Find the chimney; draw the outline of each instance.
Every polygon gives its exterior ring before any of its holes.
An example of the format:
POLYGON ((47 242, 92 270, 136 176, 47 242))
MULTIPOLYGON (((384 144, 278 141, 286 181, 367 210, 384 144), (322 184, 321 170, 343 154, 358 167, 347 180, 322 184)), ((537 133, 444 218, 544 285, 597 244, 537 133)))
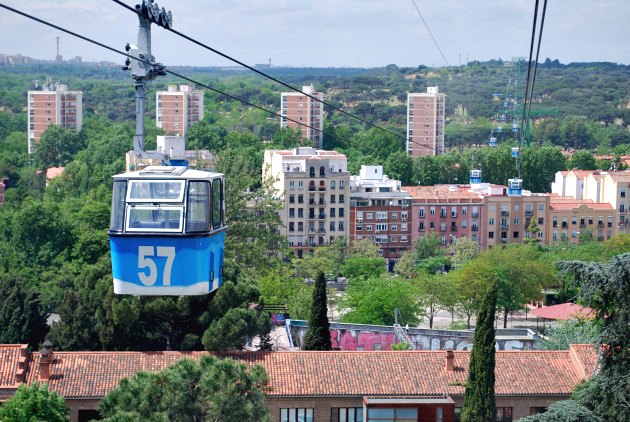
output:
POLYGON ((50 379, 50 366, 52 362, 53 356, 53 345, 48 339, 43 343, 43 347, 40 351, 41 356, 39 366, 39 380, 46 381, 50 379))
POLYGON ((451 372, 453 372, 455 368, 454 363, 454 354, 452 350, 447 350, 446 353, 446 363, 445 367, 446 371, 451 372))

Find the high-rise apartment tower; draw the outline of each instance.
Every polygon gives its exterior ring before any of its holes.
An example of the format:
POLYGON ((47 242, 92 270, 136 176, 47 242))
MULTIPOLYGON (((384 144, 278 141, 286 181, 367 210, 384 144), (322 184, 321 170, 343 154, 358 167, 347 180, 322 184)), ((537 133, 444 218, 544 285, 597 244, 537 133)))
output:
POLYGON ((316 89, 312 86, 303 86, 302 91, 319 100, 317 101, 307 96, 300 92, 285 92, 281 93, 281 128, 288 127, 300 130, 302 137, 312 141, 315 149, 323 149, 323 105, 320 101, 323 101, 323 94, 314 90, 316 89))
POLYGON ((407 151, 413 158, 425 156, 431 156, 440 154, 445 152, 444 130, 445 112, 445 93, 439 93, 438 86, 434 87, 428 87, 426 93, 408 93, 407 104, 407 151))
POLYGON ((156 91, 156 125, 164 130, 165 135, 176 135, 184 137, 188 128, 203 118, 204 106, 204 95, 202 91, 195 91, 191 85, 169 85, 167 91, 156 91))

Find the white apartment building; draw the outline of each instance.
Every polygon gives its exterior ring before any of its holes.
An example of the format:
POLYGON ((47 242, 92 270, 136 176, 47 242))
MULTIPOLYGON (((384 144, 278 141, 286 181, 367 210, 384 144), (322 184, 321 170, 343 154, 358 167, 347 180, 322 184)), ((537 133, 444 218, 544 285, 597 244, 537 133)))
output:
POLYGON ((408 93, 407 100, 407 151, 413 158, 425 156, 434 156, 445 152, 444 130, 445 116, 445 94, 439 92, 439 87, 428 87, 426 93, 408 93))
POLYGON ((315 149, 321 149, 323 146, 323 105, 320 101, 324 99, 323 93, 317 92, 312 85, 303 87, 301 92, 285 92, 281 93, 281 128, 290 127, 299 130, 303 137, 313 142, 315 149), (314 97, 311 98, 303 94, 304 93, 314 97))
POLYGON ((307 253, 313 252, 314 247, 328 245, 336 238, 348 239, 349 203, 349 176, 346 156, 335 151, 326 151, 308 147, 299 147, 292 150, 265 150, 262 173, 263 180, 272 180, 274 188, 280 196, 283 205, 279 212, 282 224, 281 233, 287 237, 289 246, 295 250, 296 255, 300 257, 307 253))

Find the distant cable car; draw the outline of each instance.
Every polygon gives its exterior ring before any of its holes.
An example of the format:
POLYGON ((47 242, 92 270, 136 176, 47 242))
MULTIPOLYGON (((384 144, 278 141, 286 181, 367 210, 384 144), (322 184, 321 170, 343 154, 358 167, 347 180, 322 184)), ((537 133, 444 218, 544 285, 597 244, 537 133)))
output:
POLYGON ((489 141, 489 146, 492 147, 496 147, 497 145, 497 138, 495 137, 491 137, 489 141))
POLYGON ((482 171, 478 169, 472 169, 474 170, 470 170, 470 175, 469 180, 470 184, 477 184, 482 183, 482 171))
POLYGON ((518 158, 519 154, 519 147, 512 147, 511 150, 511 156, 514 158, 518 158))
POLYGON ((511 196, 521 196, 522 194, 522 190, 523 182, 521 178, 517 177, 508 180, 508 195, 511 196))
POLYGON ((497 126, 497 133, 502 133, 502 126, 497 126))
POLYGON ((112 210, 109 233, 115 294, 148 295, 198 295, 207 294, 219 288, 222 282, 225 230, 225 209, 224 178, 222 174, 201 171, 175 166, 150 166, 143 170, 115 175, 112 202, 112 210))

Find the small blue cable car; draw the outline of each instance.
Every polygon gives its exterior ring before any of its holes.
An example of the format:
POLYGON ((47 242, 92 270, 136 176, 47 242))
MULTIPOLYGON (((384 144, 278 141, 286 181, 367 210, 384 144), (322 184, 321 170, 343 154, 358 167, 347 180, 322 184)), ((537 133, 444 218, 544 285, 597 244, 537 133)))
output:
POLYGON ((180 296, 207 294, 219 288, 222 282, 225 230, 225 207, 224 178, 222 174, 199 171, 177 166, 151 166, 142 170, 113 176, 114 181, 110 227, 109 231, 114 289, 115 294, 180 296))
POLYGON ((516 158, 520 157, 519 156, 519 147, 512 147, 511 150, 511 157, 516 158))
POLYGON ((491 137, 489 141, 489 146, 492 147, 496 147, 497 145, 497 138, 495 137, 491 137))

